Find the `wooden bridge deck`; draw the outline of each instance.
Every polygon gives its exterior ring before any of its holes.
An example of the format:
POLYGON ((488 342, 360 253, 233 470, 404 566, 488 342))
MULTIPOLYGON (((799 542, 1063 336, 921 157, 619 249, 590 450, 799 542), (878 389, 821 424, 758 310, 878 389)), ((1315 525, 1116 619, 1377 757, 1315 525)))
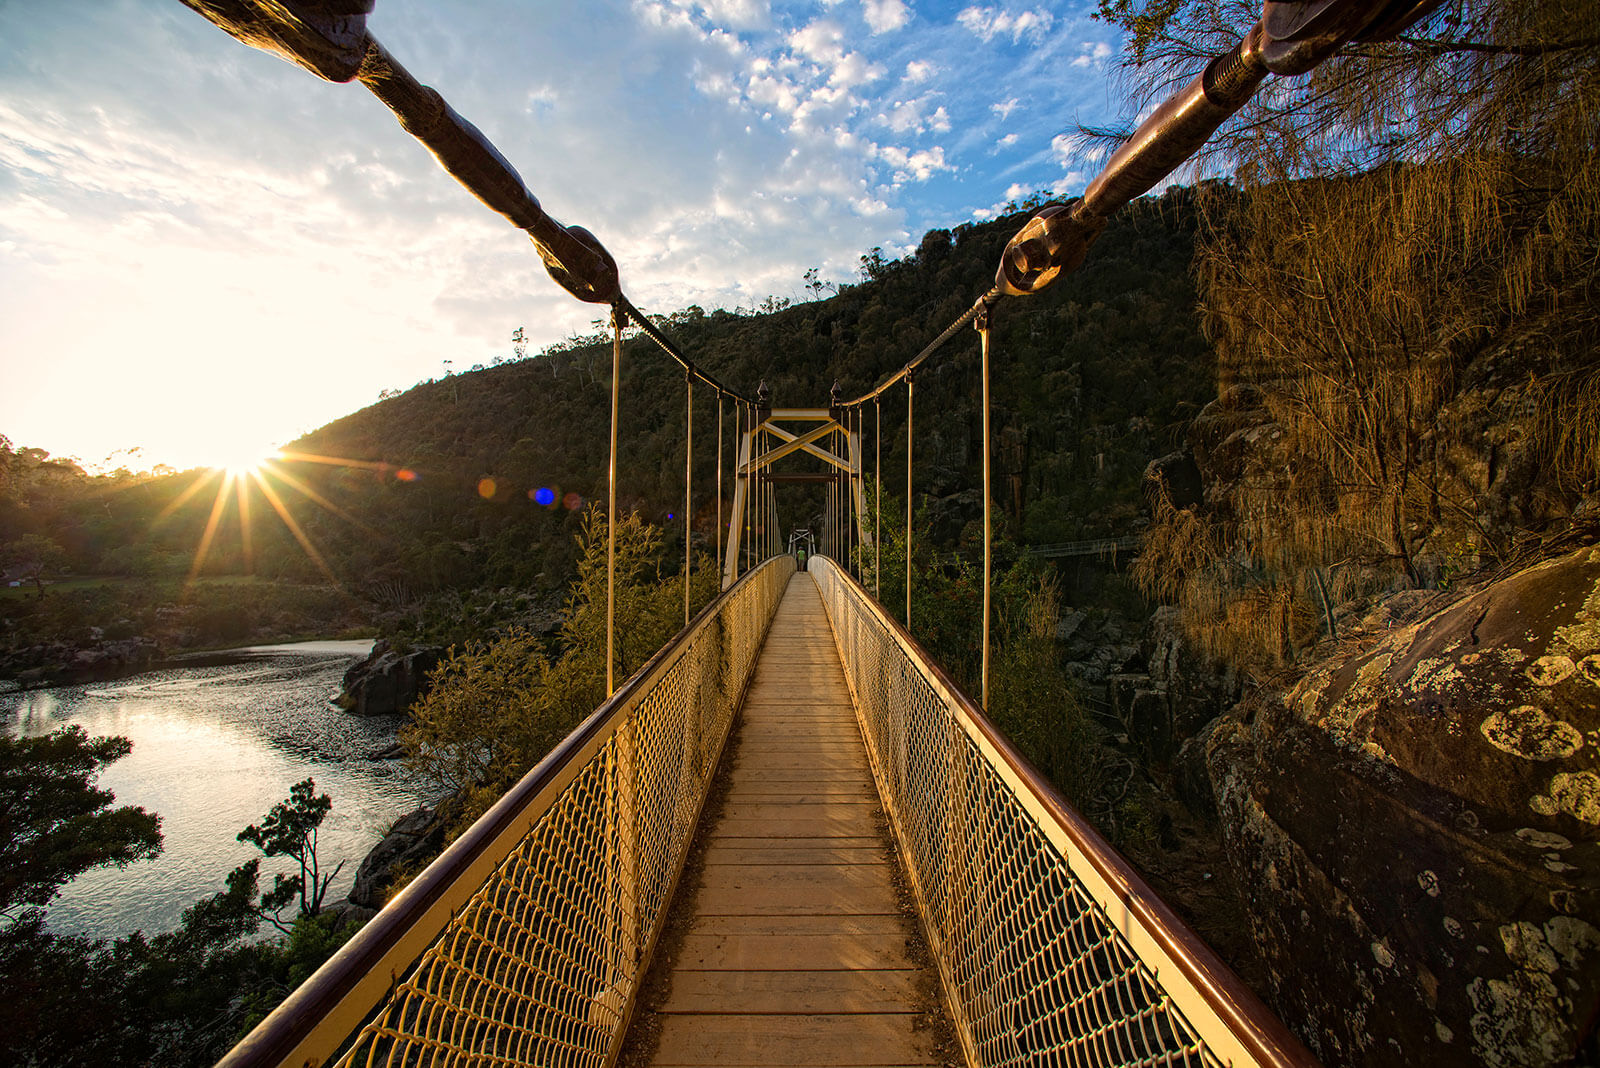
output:
POLYGON ((657 1037, 653 1065, 916 1065, 937 1063, 938 973, 926 962, 914 961, 915 922, 899 902, 883 817, 827 619, 813 579, 803 571, 792 578, 769 633, 733 739, 733 758, 724 803, 710 826, 697 882, 678 897, 694 914, 671 959, 654 1005, 640 1005, 657 1037))

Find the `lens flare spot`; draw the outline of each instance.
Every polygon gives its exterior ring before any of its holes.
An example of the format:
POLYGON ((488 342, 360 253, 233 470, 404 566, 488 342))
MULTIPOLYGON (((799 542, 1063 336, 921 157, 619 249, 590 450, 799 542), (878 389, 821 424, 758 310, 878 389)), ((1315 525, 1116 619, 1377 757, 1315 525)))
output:
POLYGON ((415 470, 407 468, 401 468, 395 472, 396 479, 403 482, 413 482, 418 481, 420 476, 415 470))
POLYGON ((532 496, 536 503, 542 506, 548 507, 555 503, 556 499, 556 494, 554 490, 548 487, 540 487, 532 492, 532 496))
POLYGON ((564 506, 570 511, 576 511, 582 506, 583 500, 581 496, 575 492, 568 492, 563 499, 564 506))
POLYGON ((497 487, 496 481, 492 478, 486 477, 479 480, 477 488, 478 494, 485 499, 491 499, 496 495, 497 487))

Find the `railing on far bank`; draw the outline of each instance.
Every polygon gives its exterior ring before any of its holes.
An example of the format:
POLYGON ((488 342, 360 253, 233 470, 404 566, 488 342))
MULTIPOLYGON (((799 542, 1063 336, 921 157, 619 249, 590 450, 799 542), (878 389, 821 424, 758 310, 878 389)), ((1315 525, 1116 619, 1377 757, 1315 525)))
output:
POLYGON ((677 882, 724 740, 795 562, 787 555, 769 559, 728 589, 556 748, 220 1063, 227 1068, 272 1065, 474 1063, 598 1068, 614 1061, 636 993, 677 882))
POLYGON ((1218 1065, 1310 1068, 1317 1062, 1254 995, 1028 762, 859 583, 828 558, 816 557, 808 566, 820 589, 856 706, 878 789, 894 830, 967 1061, 975 1068, 1021 1065, 1218 1065))

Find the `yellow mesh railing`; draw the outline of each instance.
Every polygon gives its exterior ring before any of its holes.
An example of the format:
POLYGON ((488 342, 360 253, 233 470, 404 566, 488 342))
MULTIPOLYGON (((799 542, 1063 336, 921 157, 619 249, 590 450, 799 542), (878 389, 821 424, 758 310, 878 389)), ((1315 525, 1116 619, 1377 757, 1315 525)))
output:
POLYGON ((434 1063, 599 1068, 614 1059, 633 1000, 675 886, 727 732, 795 562, 785 555, 769 560, 728 590, 558 747, 231 1053, 222 1065, 417 1065, 434 1063))
POLYGON ((866 591, 830 560, 816 557, 810 567, 827 609, 877 781, 969 1064, 983 1068, 1020 1065, 1315 1065, 1303 1047, 1089 825, 1074 812, 866 591))

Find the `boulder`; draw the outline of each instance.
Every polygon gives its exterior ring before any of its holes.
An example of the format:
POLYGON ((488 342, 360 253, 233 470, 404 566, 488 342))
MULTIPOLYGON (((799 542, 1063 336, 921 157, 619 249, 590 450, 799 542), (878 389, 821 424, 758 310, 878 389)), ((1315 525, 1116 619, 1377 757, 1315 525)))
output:
POLYGON ((436 647, 419 647, 403 654, 393 649, 386 640, 379 640, 367 657, 347 670, 343 681, 344 691, 336 701, 340 707, 357 715, 370 716, 404 712, 426 692, 430 674, 442 660, 445 651, 436 647))
POLYGON ((362 861, 348 897, 350 903, 361 908, 379 909, 397 874, 404 870, 414 874, 443 849, 446 820, 441 806, 423 806, 399 818, 381 840, 362 861))
POLYGON ((1600 548, 1583 548, 1476 588, 1441 608, 1435 600, 1419 607, 1423 617, 1377 638, 1349 642, 1287 687, 1264 688, 1221 720, 1209 741, 1208 762, 1228 851, 1247 895, 1253 933, 1269 965, 1271 994, 1287 1021, 1328 1065, 1558 1065, 1586 1056, 1600 1009, 1600 648, 1600 548))
POLYGON ((1166 493, 1174 508, 1182 509, 1197 506, 1203 501, 1203 485, 1201 472, 1191 451, 1185 448, 1149 462, 1143 476, 1143 488, 1147 498, 1154 501, 1157 491, 1166 493))

